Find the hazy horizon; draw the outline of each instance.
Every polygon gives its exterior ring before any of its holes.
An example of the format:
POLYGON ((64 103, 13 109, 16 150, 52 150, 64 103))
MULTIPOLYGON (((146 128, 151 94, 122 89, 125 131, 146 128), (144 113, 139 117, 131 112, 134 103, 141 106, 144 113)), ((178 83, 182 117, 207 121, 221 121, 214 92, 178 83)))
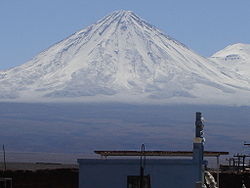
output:
POLYGON ((192 144, 194 136, 194 130, 195 112, 199 111, 203 113, 205 120, 204 136, 206 140, 205 145, 205 150, 216 151, 228 151, 232 154, 243 151, 243 141, 249 141, 248 131, 250 131, 249 118, 250 107, 237 107, 191 105, 172 105, 164 106, 150 105, 102 104, 38 104, 0 103, 0 123, 2 129, 0 133, 0 143, 5 144, 7 151, 18 152, 29 152, 77 154, 92 155, 94 150, 125 150, 130 149, 137 150, 143 142, 146 146, 147 150, 192 150, 192 144))

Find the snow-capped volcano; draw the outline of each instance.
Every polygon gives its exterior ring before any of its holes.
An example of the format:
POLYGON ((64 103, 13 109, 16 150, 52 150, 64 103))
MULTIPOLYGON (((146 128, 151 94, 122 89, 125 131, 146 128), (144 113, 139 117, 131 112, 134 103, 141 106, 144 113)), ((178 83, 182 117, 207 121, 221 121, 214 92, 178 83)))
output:
POLYGON ((129 11, 117 11, 94 24, 82 30, 75 33, 66 39, 58 43, 39 54, 30 61, 20 66, 4 71, 0 72, 0 99, 31 100, 84 100, 88 99, 99 100, 116 100, 120 101, 129 100, 155 100, 168 101, 191 100, 208 101, 210 100, 230 97, 239 91, 247 92, 246 83, 239 83, 227 75, 222 73, 215 65, 205 58, 198 55, 179 42, 169 37, 137 16, 133 13, 129 11))
POLYGON ((249 80, 249 84, 250 82, 250 44, 246 44, 238 43, 239 44, 234 44, 226 47, 213 55, 212 54, 211 60, 217 62, 222 69, 227 69, 232 71, 232 73, 238 75, 238 77, 240 77, 244 80, 249 80))

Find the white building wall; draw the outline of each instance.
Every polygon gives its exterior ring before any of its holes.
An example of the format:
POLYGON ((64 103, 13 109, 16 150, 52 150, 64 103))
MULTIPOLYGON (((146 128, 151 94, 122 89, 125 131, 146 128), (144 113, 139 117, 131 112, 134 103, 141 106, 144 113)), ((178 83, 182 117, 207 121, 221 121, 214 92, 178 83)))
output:
MULTIPOLYGON (((79 159, 78 162, 80 166, 79 183, 79 188, 127 188, 127 176, 140 176, 140 160, 130 159, 79 159)), ((197 181, 200 181, 200 165, 197 161, 185 159, 149 159, 146 160, 145 175, 150 175, 151 185, 152 188, 194 188, 197 181)))

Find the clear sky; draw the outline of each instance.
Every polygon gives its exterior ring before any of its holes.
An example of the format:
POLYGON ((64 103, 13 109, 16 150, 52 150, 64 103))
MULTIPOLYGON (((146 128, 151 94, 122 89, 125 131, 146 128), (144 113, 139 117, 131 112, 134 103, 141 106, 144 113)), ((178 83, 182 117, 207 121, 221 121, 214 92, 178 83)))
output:
POLYGON ((235 43, 250 43, 250 0, 0 0, 0 69, 5 69, 25 63, 27 61, 46 48, 63 39, 75 32, 89 25, 94 23, 98 20, 116 10, 130 10, 167 34, 188 46, 189 48, 203 56, 209 56, 228 45, 235 43))

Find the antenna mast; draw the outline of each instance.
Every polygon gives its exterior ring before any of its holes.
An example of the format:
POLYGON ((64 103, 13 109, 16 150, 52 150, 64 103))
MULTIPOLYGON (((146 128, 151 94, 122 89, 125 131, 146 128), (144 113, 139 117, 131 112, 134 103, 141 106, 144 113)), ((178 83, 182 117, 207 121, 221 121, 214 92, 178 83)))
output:
POLYGON ((5 149, 4 144, 2 148, 3 148, 3 154, 4 164, 4 168, 3 175, 6 170, 6 162, 5 149))

